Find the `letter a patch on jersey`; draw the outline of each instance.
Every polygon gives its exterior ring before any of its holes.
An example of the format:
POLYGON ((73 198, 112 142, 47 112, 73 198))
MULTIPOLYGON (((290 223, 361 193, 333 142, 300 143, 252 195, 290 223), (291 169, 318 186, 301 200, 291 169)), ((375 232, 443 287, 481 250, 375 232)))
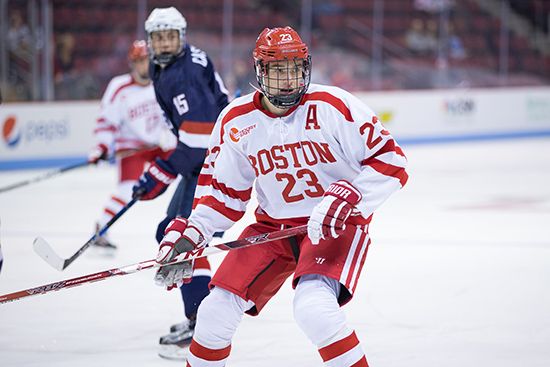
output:
POLYGON ((313 129, 317 130, 321 128, 320 127, 317 120, 317 105, 315 104, 310 104, 308 110, 306 120, 306 130, 310 130, 313 129))

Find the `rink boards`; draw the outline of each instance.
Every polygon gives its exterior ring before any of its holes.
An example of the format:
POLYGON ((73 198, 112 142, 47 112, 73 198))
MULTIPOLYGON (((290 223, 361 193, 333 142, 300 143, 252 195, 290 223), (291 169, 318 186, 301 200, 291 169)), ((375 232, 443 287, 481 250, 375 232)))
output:
MULTIPOLYGON (((534 88, 488 89, 466 89, 419 91, 377 92, 360 92, 355 94, 377 113, 380 119, 402 145, 420 144, 485 139, 493 139, 538 136, 550 136, 550 87, 534 88)), ((99 110, 99 101, 81 102, 21 103, 4 104, 0 110, 0 122, 2 129, 2 137, 0 143, 0 170, 31 168, 68 165, 83 160, 94 143, 93 130, 99 110)))

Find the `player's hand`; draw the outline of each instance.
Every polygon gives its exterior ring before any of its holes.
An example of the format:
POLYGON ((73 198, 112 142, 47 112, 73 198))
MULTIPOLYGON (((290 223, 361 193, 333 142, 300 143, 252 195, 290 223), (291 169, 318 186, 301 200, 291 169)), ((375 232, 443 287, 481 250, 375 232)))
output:
POLYGON ((317 245, 321 239, 336 238, 345 230, 345 222, 351 214, 354 208, 360 201, 362 197, 360 192, 348 182, 344 180, 340 180, 331 184, 327 189, 321 202, 315 206, 308 222, 308 235, 313 245, 317 245))
POLYGON ((150 166, 147 171, 144 172, 139 179, 138 183, 136 183, 132 189, 133 193, 132 197, 142 200, 151 200, 162 194, 172 182, 176 179, 177 175, 166 162, 157 158, 150 166))
POLYGON ((106 160, 108 157, 108 148, 105 144, 101 143, 99 143, 91 150, 88 156, 88 162, 92 164, 96 164, 101 160, 106 160))
MULTIPOLYGON (((165 235, 161 242, 158 254, 157 255, 156 262, 160 264, 166 264, 172 262, 177 259, 180 254, 206 246, 206 241, 200 230, 188 222, 187 218, 177 217, 171 221, 165 230, 165 235)), ((189 260, 174 264, 162 266, 157 272, 155 276, 155 282, 157 285, 164 286, 169 290, 190 282, 193 274, 193 260, 189 260)))

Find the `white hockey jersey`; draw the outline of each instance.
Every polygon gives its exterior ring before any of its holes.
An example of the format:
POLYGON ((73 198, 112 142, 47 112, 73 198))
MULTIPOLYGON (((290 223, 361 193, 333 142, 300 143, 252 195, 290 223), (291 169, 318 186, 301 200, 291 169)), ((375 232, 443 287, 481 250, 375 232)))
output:
POLYGON ((96 141, 105 145, 116 152, 127 149, 144 149, 164 144, 168 145, 165 150, 175 146, 175 142, 164 143, 172 135, 166 122, 162 111, 156 100, 152 82, 145 86, 136 83, 130 74, 123 74, 112 79, 108 85, 101 101, 100 113, 95 130, 96 141))
POLYGON ((214 232, 228 229, 244 215, 254 183, 259 206, 256 210, 256 219, 292 225, 304 224, 330 184, 339 180, 347 180, 363 194, 353 219, 358 223, 368 223, 373 212, 393 193, 398 190, 406 183, 408 176, 405 171, 406 157, 391 135, 378 120, 373 111, 358 99, 340 88, 311 84, 299 105, 294 107, 283 116, 278 117, 265 110, 261 105, 259 91, 234 100, 220 114, 212 135, 208 154, 197 186, 194 210, 189 220, 202 230, 208 240, 214 232))

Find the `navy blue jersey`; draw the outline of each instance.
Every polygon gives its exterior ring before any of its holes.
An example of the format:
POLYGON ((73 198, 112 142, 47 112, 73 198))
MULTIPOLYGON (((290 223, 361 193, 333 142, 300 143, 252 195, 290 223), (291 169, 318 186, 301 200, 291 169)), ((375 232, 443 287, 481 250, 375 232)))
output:
POLYGON ((228 103, 228 94, 220 77, 215 70, 211 61, 205 52, 191 45, 186 45, 183 55, 177 58, 174 62, 163 69, 158 65, 151 63, 150 74, 153 80, 156 97, 158 102, 172 126, 172 130, 178 138, 178 145, 167 161, 177 173, 186 174, 200 168, 204 159, 210 135, 218 115, 228 103))

